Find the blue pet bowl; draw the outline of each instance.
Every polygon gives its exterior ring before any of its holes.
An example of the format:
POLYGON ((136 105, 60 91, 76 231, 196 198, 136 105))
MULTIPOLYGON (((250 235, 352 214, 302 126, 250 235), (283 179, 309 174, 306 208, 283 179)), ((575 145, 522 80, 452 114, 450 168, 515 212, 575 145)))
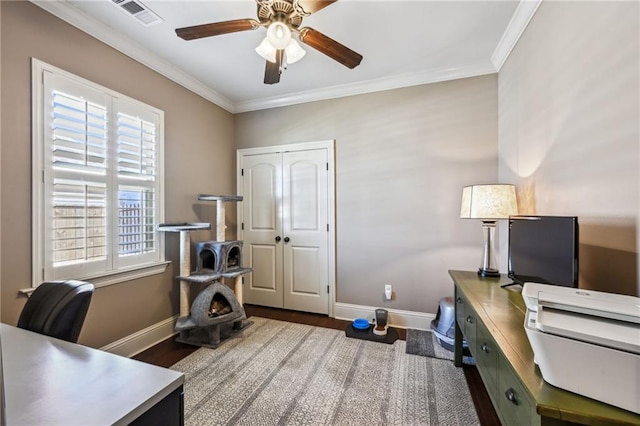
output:
POLYGON ((370 324, 369 323, 367 319, 362 318, 358 318, 353 321, 352 326, 356 329, 362 330, 367 329, 368 329, 370 324))

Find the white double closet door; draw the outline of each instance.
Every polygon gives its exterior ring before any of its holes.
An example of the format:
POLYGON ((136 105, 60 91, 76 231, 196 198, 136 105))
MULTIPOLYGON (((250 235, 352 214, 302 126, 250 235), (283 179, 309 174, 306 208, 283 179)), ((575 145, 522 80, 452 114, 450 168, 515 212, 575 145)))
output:
POLYGON ((333 141, 262 148, 238 150, 238 189, 244 200, 238 206, 239 238, 243 240, 243 265, 253 268, 253 273, 245 275, 243 290, 244 303, 332 315, 332 307, 334 280, 332 255, 334 242, 332 217, 333 205, 333 141))

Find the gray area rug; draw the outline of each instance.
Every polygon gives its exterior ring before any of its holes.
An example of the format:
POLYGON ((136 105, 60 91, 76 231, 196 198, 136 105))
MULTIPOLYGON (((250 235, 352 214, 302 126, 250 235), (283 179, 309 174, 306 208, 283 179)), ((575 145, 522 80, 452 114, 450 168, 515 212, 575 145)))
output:
POLYGON ((463 372, 450 362, 407 354, 404 341, 397 341, 392 345, 346 337, 343 331, 253 317, 254 324, 216 349, 201 348, 171 367, 186 374, 184 408, 186 425, 368 425, 475 425, 479 423, 463 372))
MULTIPOLYGON (((454 352, 446 349, 440 345, 434 333, 430 331, 411 329, 407 329, 406 340, 406 353, 433 358, 454 361, 454 352)), ((475 365, 475 361, 470 355, 468 351, 465 351, 468 355, 463 356, 463 363, 471 365, 475 365)))

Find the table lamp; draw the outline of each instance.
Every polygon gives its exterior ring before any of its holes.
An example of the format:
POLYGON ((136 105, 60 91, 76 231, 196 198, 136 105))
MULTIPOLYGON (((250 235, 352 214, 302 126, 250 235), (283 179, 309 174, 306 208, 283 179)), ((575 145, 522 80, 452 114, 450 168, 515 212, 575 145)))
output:
POLYGON ((484 239, 484 246, 481 266, 478 271, 478 275, 484 277, 496 277, 500 275, 496 262, 494 239, 496 220, 501 219, 508 219, 510 215, 517 215, 517 206, 515 186, 507 184, 489 184, 485 185, 472 185, 463 188, 460 218, 481 219, 482 223, 484 239))

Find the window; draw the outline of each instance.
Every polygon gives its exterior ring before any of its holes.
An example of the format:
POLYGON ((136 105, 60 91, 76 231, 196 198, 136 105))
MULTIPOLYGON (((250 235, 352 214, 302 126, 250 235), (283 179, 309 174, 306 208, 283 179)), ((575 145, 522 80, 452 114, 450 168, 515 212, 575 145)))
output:
POLYGON ((91 279, 147 269, 150 274, 158 270, 153 267, 164 263, 163 239, 157 228, 163 217, 163 112, 157 109, 39 61, 33 60, 33 237, 34 257, 33 286, 43 281, 58 279, 91 279))

